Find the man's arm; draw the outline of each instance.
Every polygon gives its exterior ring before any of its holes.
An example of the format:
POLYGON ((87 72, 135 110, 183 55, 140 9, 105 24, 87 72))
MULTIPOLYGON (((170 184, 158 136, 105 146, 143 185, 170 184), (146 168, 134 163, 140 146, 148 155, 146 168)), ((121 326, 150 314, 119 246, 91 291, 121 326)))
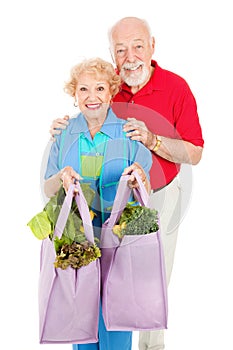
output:
MULTIPOLYGON (((189 142, 181 140, 168 138, 166 137, 161 137, 161 143, 158 149, 158 150, 154 152, 161 157, 172 162, 179 163, 186 163, 194 165, 198 164, 201 159, 202 155, 203 148, 199 146, 195 146, 195 145, 189 142)), ((152 152, 155 147, 156 143, 156 135, 153 136, 155 140, 151 148, 152 152)))
POLYGON ((161 142, 157 150, 153 151, 155 148, 157 142, 156 135, 149 130, 146 126, 144 122, 136 120, 135 118, 128 118, 128 123, 125 124, 123 130, 128 133, 125 135, 133 140, 136 140, 141 142, 149 149, 154 152, 161 157, 172 162, 179 163, 186 163, 190 164, 195 165, 201 160, 203 148, 195 145, 190 142, 178 139, 168 138, 161 135, 161 142))

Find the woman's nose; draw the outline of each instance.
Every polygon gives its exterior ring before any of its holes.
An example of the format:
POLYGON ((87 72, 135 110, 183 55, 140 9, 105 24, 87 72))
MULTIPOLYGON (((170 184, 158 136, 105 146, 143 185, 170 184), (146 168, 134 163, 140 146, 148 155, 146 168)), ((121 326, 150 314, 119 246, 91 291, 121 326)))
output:
POLYGON ((89 94, 88 98, 92 100, 95 100, 97 97, 97 93, 95 89, 94 90, 90 90, 89 93, 89 94))

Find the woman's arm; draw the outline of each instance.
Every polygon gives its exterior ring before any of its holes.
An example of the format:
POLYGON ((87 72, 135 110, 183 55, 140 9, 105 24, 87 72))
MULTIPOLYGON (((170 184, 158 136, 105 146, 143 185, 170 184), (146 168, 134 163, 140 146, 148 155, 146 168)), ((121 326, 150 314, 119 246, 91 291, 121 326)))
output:
POLYGON ((67 166, 61 170, 56 174, 45 180, 44 187, 44 191, 47 197, 51 197, 55 195, 58 191, 61 185, 62 184, 66 192, 67 192, 70 185, 70 184, 74 183, 75 180, 80 180, 82 179, 80 175, 74 171, 72 167, 68 166, 67 166))
POLYGON ((124 173, 123 171, 122 175, 130 175, 128 182, 129 187, 132 188, 138 188, 139 186, 135 177, 132 173, 133 171, 137 171, 148 193, 150 193, 151 189, 151 186, 149 181, 144 170, 139 163, 135 162, 130 166, 124 169, 124 173))
POLYGON ((61 185, 61 172, 59 171, 58 173, 52 176, 46 180, 45 179, 44 186, 44 191, 45 195, 49 198, 53 197, 58 191, 61 185))

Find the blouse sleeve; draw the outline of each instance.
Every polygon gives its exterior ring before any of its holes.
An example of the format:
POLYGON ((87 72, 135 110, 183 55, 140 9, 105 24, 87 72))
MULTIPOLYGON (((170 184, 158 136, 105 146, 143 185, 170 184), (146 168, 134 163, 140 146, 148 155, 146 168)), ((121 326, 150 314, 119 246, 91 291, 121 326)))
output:
POLYGON ((48 159, 46 171, 44 177, 45 180, 49 178, 54 175, 60 171, 59 164, 59 159, 60 141, 60 135, 56 136, 56 141, 54 141, 51 147, 48 159))
POLYGON ((149 180, 150 178, 150 172, 149 174, 152 164, 152 158, 151 151, 146 148, 141 142, 133 141, 135 144, 135 156, 134 161, 140 164, 144 170, 148 178, 149 180))

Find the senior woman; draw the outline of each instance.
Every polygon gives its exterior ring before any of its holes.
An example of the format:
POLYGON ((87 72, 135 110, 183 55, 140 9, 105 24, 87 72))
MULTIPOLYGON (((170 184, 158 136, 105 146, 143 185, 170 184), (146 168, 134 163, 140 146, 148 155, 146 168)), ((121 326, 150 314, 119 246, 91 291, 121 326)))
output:
MULTIPOLYGON (((67 191, 70 184, 77 180, 90 183, 96 194, 91 208, 96 214, 93 222, 95 236, 99 238, 102 224, 109 216, 121 175, 130 174, 128 185, 132 187, 137 187, 137 182, 131 171, 136 170, 141 178, 148 192, 150 191, 149 172, 152 162, 150 151, 141 143, 127 138, 123 130, 124 120, 117 118, 111 108, 111 100, 119 90, 120 79, 111 64, 99 58, 95 58, 84 61, 73 67, 69 81, 65 84, 65 91, 73 97, 75 105, 79 107, 80 111, 76 118, 71 119, 69 125, 56 139, 51 148, 46 171, 44 188, 46 196, 50 197, 57 193, 62 181, 65 190, 67 191)), ((130 350, 132 345, 132 332, 121 331, 107 331, 104 324, 102 314, 100 311, 99 330, 99 342, 88 344, 73 344, 73 350, 130 350)))

